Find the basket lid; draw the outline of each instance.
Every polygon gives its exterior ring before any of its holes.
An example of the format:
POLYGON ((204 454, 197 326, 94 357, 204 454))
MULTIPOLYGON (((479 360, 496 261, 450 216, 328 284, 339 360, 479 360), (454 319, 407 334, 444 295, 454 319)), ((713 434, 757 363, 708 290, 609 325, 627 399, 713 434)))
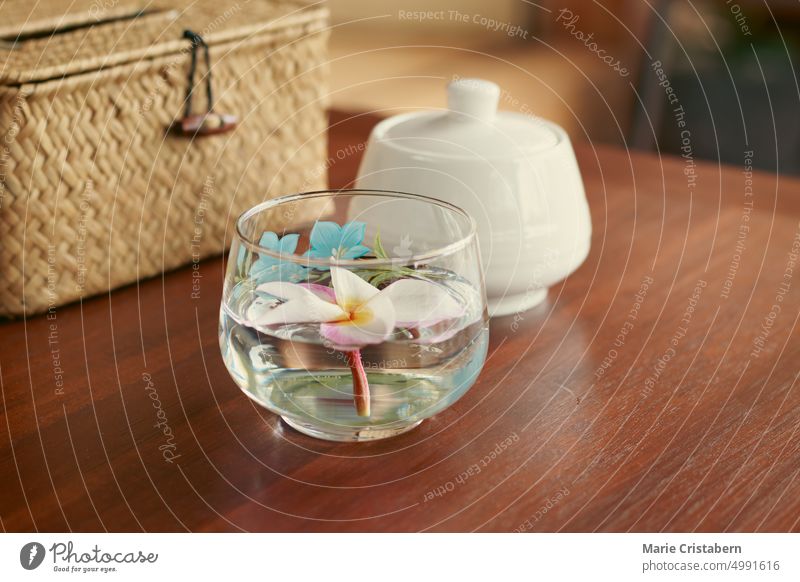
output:
POLYGON ((3 8, 3 21, 0 25, 0 86, 43 81, 144 59, 185 51, 191 43, 183 38, 183 30, 190 29, 200 34, 209 45, 299 26, 323 28, 327 14, 327 8, 290 1, 270 1, 226 3, 218 0, 159 0, 155 2, 116 0, 74 0, 66 13, 60 0, 49 0, 33 4, 21 1, 6 3, 3 8))

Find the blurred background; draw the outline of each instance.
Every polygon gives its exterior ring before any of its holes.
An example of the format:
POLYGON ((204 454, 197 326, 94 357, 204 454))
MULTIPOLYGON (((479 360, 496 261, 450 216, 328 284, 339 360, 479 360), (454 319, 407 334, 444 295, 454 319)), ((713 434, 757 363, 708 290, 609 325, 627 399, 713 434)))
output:
POLYGON ((333 107, 345 111, 378 111, 388 115, 404 110, 445 106, 444 84, 455 76, 477 76, 497 82, 504 90, 500 107, 549 118, 564 126, 574 139, 621 145, 632 148, 681 154, 682 138, 676 108, 691 131, 692 156, 741 165, 744 150, 755 150, 753 166, 783 173, 800 174, 800 92, 796 73, 800 4, 797 0, 716 0, 712 1, 604 0, 490 0, 383 0, 368 3, 361 0, 330 0, 334 28, 331 42, 333 107))

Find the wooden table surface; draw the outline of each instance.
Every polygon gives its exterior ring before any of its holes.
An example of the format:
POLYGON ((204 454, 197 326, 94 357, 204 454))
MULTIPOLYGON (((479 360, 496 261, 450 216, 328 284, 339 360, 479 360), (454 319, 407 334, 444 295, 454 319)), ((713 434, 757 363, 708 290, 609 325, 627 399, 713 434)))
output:
MULTIPOLYGON (((498 531, 800 531, 800 345, 797 332, 800 301, 800 269, 792 252, 800 251, 800 182, 726 167, 578 143, 576 147, 593 215, 593 247, 587 262, 563 284, 552 289, 546 303, 526 313, 493 320, 488 361, 476 385, 456 405, 407 434, 386 441, 364 444, 326 443, 300 435, 244 396, 229 377, 220 356, 216 334, 223 261, 209 260, 200 264, 199 298, 192 298, 193 273, 189 268, 76 305, 59 308, 54 319, 39 317, 0 325, 0 376, 2 392, 0 522, 7 531, 203 531, 236 530, 364 531, 471 530, 498 531)), ((345 186, 353 177, 373 117, 332 118, 331 175, 333 186, 345 186)))

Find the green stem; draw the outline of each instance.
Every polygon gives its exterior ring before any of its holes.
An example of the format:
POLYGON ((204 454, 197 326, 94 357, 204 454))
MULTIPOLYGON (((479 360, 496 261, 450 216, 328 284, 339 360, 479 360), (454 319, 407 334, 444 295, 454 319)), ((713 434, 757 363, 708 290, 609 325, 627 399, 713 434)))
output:
POLYGON ((361 357, 360 350, 352 350, 344 353, 352 374, 353 382, 353 394, 355 407, 358 415, 364 417, 370 416, 370 397, 368 379, 364 369, 361 357))

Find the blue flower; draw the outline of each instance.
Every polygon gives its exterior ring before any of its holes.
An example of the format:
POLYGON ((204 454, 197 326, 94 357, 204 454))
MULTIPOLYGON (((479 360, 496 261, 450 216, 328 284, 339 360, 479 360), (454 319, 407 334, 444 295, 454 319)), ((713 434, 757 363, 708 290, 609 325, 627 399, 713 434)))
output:
MULTIPOLYGON (((259 283, 271 281, 284 281, 296 283, 305 279, 305 269, 300 265, 290 260, 266 255, 260 255, 250 268, 249 275, 259 283)), ((275 232, 265 232, 258 243, 262 247, 282 255, 291 255, 295 252, 299 238, 299 234, 288 234, 279 239, 275 232)))
POLYGON ((369 253, 370 249, 361 244, 365 234, 366 223, 353 221, 340 226, 333 222, 317 222, 312 229, 310 236, 311 249, 305 254, 311 258, 326 259, 331 258, 349 260, 361 257, 369 253))

